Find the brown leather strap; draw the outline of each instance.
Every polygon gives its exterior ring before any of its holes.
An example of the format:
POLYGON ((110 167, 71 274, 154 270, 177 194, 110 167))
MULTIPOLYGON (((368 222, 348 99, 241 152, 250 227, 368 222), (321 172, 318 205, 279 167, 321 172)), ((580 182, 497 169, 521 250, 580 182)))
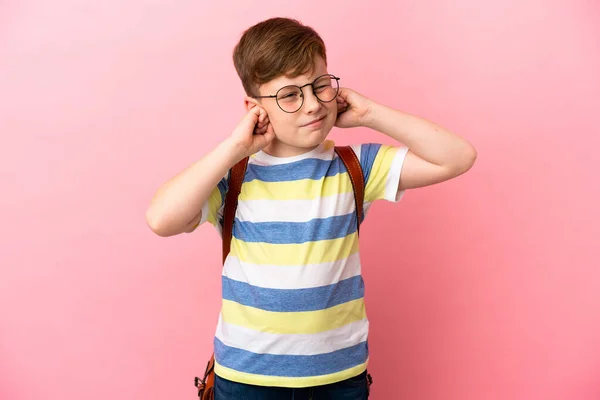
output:
MULTIPOLYGON (((233 224, 237 207, 238 197, 241 189, 249 158, 246 157, 233 166, 230 172, 228 187, 225 198, 223 223, 222 228, 222 258, 224 264, 228 254, 229 254, 232 237, 233 224)), ((214 384, 214 366, 215 360, 214 353, 209 361, 203 382, 205 384, 199 390, 198 395, 201 400, 213 398, 214 394, 212 389, 214 384), (209 388, 209 392, 205 391, 205 386, 209 388)))
POLYGON ((226 258, 230 251, 230 247, 232 238, 232 232, 234 219, 237 206, 238 197, 241 189, 248 162, 248 157, 246 157, 233 166, 230 172, 229 182, 224 205, 224 217, 222 229, 222 251, 223 265, 225 262, 226 258))
POLYGON ((364 175, 359 161, 353 149, 349 146, 336 146, 335 150, 344 164, 348 172, 353 188, 355 200, 357 220, 357 234, 360 230, 360 224, 362 220, 364 196, 364 175))

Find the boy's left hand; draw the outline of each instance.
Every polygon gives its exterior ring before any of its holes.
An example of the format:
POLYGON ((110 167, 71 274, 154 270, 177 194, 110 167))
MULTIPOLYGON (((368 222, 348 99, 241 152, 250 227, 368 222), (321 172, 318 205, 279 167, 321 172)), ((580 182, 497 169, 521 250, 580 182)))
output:
POLYGON ((362 126, 366 126, 366 121, 370 113, 373 102, 369 99, 355 91, 347 88, 340 88, 336 101, 338 106, 338 116, 334 126, 341 128, 348 128, 362 126))

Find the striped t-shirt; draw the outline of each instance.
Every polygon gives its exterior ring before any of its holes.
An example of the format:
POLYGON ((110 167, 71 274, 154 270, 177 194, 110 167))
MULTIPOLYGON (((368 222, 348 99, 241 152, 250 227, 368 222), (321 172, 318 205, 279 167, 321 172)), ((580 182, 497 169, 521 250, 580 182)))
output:
MULTIPOLYGON (((353 187, 344 165, 335 152, 333 141, 326 141, 312 151, 295 157, 277 158, 260 151, 250 158, 238 201, 230 252, 222 269, 222 305, 214 340, 216 375, 233 381, 262 386, 303 387, 333 383, 358 375, 366 369, 368 361, 368 323, 364 302, 364 284, 361 274, 353 187)), ((375 144, 352 145, 360 161, 365 179, 364 214, 375 200, 399 201, 402 195, 398 190, 401 168, 408 149, 375 144)), ((207 220, 221 232, 224 200, 229 176, 225 176, 213 191, 203 208, 201 223, 207 220)))

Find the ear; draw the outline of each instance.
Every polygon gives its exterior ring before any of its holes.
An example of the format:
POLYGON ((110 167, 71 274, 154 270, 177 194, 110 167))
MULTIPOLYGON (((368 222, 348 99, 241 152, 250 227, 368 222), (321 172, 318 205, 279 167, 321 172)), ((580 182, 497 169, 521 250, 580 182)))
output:
POLYGON ((257 106, 261 107, 260 106, 260 105, 259 100, 248 96, 245 96, 244 99, 244 104, 246 111, 248 111, 257 106))

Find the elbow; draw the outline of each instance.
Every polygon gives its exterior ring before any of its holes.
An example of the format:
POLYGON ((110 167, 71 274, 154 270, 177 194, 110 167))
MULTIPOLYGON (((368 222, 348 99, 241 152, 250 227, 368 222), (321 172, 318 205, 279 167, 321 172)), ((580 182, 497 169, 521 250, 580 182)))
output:
POLYGON ((157 235, 163 237, 167 237, 172 235, 168 232, 167 225, 161 215, 154 210, 150 207, 146 213, 146 222, 149 228, 157 235))
POLYGON ((474 164, 477 158, 477 153, 476 149, 472 146, 470 146, 470 148, 465 157, 465 172, 469 170, 474 164))
POLYGON ((473 146, 469 145, 469 146, 460 157, 460 162, 457 163, 454 170, 455 171, 454 176, 458 176, 463 174, 470 170, 474 164, 477 158, 477 151, 473 146))

